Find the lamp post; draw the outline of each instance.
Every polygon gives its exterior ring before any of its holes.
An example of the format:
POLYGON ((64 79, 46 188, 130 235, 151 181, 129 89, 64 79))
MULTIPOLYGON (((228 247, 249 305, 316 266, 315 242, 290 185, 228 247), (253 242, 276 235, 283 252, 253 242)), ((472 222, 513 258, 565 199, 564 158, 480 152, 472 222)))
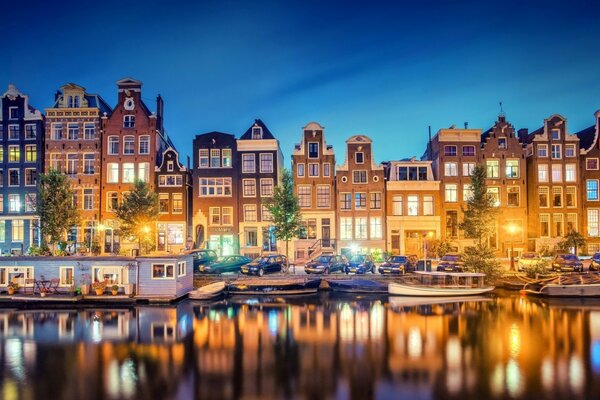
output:
POLYGON ((434 236, 434 232, 433 231, 429 231, 426 235, 423 243, 424 257, 424 266, 423 264, 424 271, 427 271, 427 260, 428 254, 427 256, 428 246, 428 240, 430 239, 434 236))
POLYGON ((520 231, 520 229, 517 225, 511 223, 511 224, 507 225, 506 230, 507 230, 509 234, 511 239, 510 242, 510 271, 515 271, 514 260, 514 235, 520 231))

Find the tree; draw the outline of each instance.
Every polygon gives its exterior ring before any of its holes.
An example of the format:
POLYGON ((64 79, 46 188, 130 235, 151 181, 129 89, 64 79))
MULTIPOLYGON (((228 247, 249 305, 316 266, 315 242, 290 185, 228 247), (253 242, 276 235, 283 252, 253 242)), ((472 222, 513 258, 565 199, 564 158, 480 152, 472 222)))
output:
POLYGON ((286 247, 287 269, 289 272, 289 241, 301 235, 304 230, 298 198, 294 193, 293 186, 293 178, 290 170, 284 170, 279 183, 274 189, 272 198, 265 204, 272 217, 275 238, 286 242, 286 247))
POLYGON ((486 166, 479 164, 474 168, 471 178, 471 188, 472 194, 467 201, 467 206, 462 208, 463 214, 463 221, 459 224, 459 228, 463 230, 466 237, 475 240, 475 245, 465 249, 464 264, 466 269, 478 272, 485 273, 488 280, 492 282, 498 279, 501 274, 500 265, 495 256, 494 251, 489 245, 489 240, 495 229, 495 222, 497 211, 494 198, 487 192, 486 175, 486 166))
POLYGON ((52 169, 47 172, 49 173, 39 175, 38 191, 36 201, 36 213, 40 221, 40 226, 41 236, 43 244, 49 243, 51 246, 52 255, 56 250, 56 244, 65 239, 68 230, 79 224, 80 218, 80 213, 73 201, 74 193, 71 187, 69 179, 66 175, 52 169))
POLYGON ((568 234, 564 236, 563 240, 559 243, 558 243, 556 247, 559 252, 568 253, 573 249, 576 256, 578 248, 585 246, 586 242, 585 238, 577 231, 572 230, 568 234))
POLYGON ((159 210, 158 195, 152 191, 148 183, 140 180, 136 180, 133 185, 133 190, 126 195, 123 201, 115 210, 115 214, 120 223, 121 236, 129 237, 137 241, 141 252, 143 243, 147 253, 149 247, 153 247, 154 229, 155 222, 159 214, 159 210))

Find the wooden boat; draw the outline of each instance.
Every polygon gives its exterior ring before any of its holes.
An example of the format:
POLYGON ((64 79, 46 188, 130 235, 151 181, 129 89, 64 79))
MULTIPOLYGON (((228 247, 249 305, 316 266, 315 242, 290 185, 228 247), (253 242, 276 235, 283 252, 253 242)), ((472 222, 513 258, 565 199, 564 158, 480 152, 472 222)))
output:
POLYGON ((397 283, 391 282, 389 285, 389 294, 400 296, 438 297, 455 296, 466 296, 479 295, 493 291, 495 286, 485 286, 484 283, 485 274, 479 273, 464 273, 416 271, 413 279, 408 278, 402 283, 397 283))
POLYGON ((321 278, 270 278, 258 278, 240 279, 227 284, 227 293, 235 295, 293 295, 313 293, 317 292, 321 282, 321 278))
POLYGON ((600 276, 596 274, 576 274, 574 275, 564 275, 534 282, 526 285, 520 293, 524 294, 539 296, 558 297, 600 297, 600 276))
POLYGON ((332 279, 327 281, 332 290, 338 292, 362 293, 383 294, 388 294, 388 283, 374 280, 362 279, 346 279, 342 280, 332 279))
POLYGON ((224 290, 226 286, 225 282, 219 281, 220 282, 215 282, 201 287, 189 293, 188 296, 190 299, 199 300, 208 300, 213 299, 223 294, 224 290))

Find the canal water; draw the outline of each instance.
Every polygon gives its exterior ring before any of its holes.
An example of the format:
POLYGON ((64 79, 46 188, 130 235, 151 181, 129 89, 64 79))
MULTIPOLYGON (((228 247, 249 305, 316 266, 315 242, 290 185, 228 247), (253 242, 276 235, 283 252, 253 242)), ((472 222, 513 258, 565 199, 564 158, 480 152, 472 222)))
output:
POLYGON ((207 304, 186 301, 172 307, 103 308, 51 310, 0 310, 0 398, 5 399, 398 399, 600 399, 600 301, 551 301, 526 298, 511 294, 458 301, 425 303, 403 298, 339 296, 322 293, 314 296, 291 298, 266 298, 236 297, 207 304))

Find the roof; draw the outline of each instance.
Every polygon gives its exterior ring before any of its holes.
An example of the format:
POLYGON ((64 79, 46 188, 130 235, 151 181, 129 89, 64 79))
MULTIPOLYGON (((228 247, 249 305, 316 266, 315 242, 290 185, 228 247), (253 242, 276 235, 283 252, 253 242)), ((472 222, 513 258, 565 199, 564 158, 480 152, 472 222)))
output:
POLYGON ((529 133, 524 139, 526 144, 532 143, 536 135, 538 135, 543 134, 544 130, 544 126, 541 127, 529 133))
POLYGON ((248 129, 240 138, 239 140, 257 140, 252 138, 252 130, 254 127, 258 127, 262 128, 262 130, 263 134, 261 139, 275 139, 274 135, 273 135, 261 119, 255 119, 255 122, 248 129))
POLYGON ((580 131, 574 134, 580 139, 580 148, 586 151, 586 152, 590 150, 594 145, 597 139, 596 125, 593 125, 580 131))

